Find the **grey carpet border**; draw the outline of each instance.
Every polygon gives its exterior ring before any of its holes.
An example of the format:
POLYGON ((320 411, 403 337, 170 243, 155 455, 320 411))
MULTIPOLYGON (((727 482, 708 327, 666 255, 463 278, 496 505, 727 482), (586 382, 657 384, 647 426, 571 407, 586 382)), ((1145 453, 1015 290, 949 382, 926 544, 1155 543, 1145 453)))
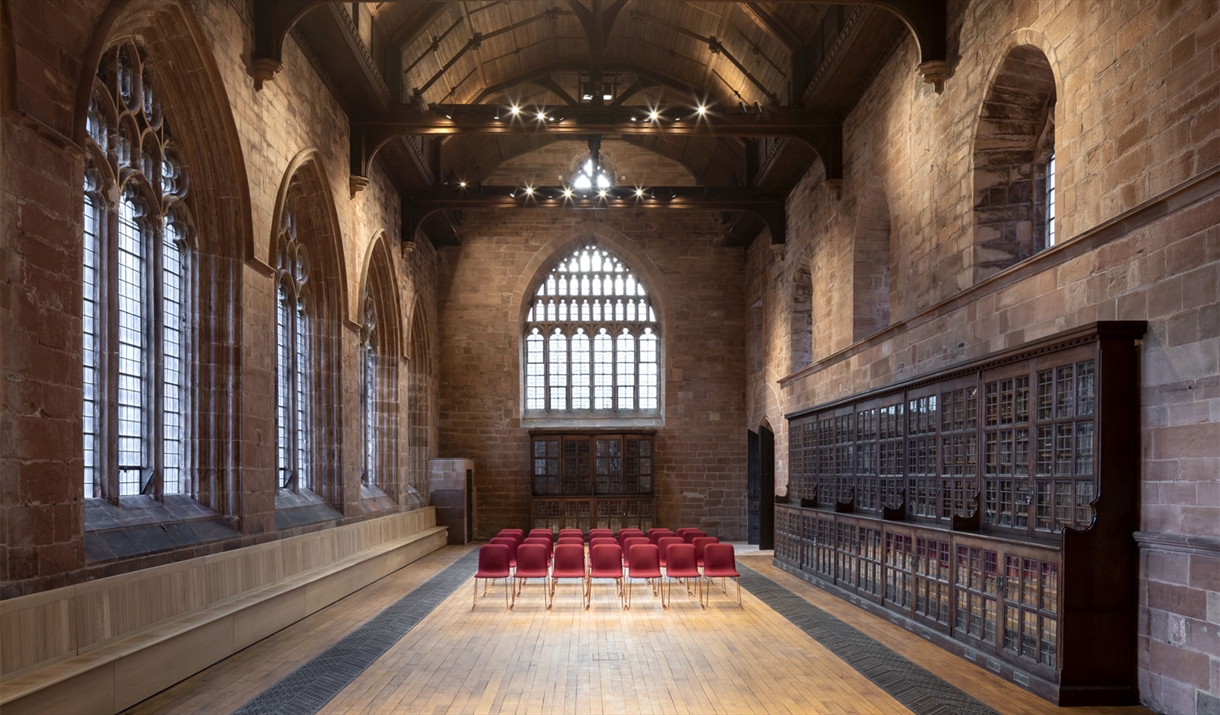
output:
POLYGON ((744 565, 739 561, 736 566, 741 574, 741 586, 825 647, 861 674, 918 715, 1000 715, 997 711, 924 669, 853 627, 810 603, 782 585, 744 565))
POLYGON ((345 688, 438 606, 473 574, 477 565, 477 549, 471 551, 412 591, 395 602, 327 649, 308 661, 236 710, 233 715, 299 715, 316 713, 345 688))

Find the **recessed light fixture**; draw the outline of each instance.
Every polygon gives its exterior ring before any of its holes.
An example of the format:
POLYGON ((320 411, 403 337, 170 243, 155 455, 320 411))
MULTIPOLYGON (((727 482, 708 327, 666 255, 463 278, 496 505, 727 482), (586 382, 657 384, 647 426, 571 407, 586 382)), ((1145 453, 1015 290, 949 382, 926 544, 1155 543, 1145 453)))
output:
POLYGON ((565 187, 563 191, 563 194, 564 198, 571 198, 573 194, 572 190, 569 188, 565 187))
POLYGON ((463 189, 467 187, 467 182, 463 180, 459 182, 459 187, 463 189))
POLYGON ((707 108, 705 105, 701 104, 696 107, 696 111, 699 116, 705 116, 707 112, 707 108))
POLYGON ((512 116, 518 116, 520 112, 519 106, 515 105, 510 106, 509 111, 512 116))
POLYGON ((598 191, 598 196, 601 198, 606 198, 608 192, 604 189, 602 189, 598 191))
POLYGON ((655 109, 652 109, 649 114, 649 121, 657 121, 660 117, 659 111, 655 109))
POLYGON ((636 187, 635 194, 636 198, 642 198, 644 194, 644 190, 641 188, 636 187))
POLYGON ((534 190, 532 186, 526 186, 525 189, 527 196, 531 196, 531 198, 534 194, 534 190))
POLYGON ((448 119, 452 120, 452 115, 450 114, 445 114, 444 116, 448 119))
POLYGON ((629 120, 633 122, 637 121, 637 120, 635 116, 631 116, 629 120))

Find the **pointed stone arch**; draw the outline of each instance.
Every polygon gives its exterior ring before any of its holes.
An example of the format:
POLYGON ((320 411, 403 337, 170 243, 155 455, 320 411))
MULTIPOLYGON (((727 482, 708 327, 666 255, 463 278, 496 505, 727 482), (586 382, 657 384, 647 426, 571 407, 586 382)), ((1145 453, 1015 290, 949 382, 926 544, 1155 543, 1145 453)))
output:
POLYGON ((193 342, 188 341, 185 366, 191 375, 189 409, 183 418, 191 435, 190 470, 194 473, 194 498, 218 513, 238 520, 241 516, 242 473, 240 439, 244 395, 237 389, 242 335, 243 262, 250 257, 253 240, 249 186, 239 138, 224 83, 205 34, 189 4, 170 0, 117 0, 106 7, 94 30, 81 61, 69 131, 77 146, 88 146, 88 123, 99 67, 105 55, 123 42, 140 48, 143 64, 152 69, 165 120, 173 127, 173 154, 189 182, 189 193, 175 210, 189 216, 195 302, 201 307, 187 316, 194 330, 193 342))
POLYGON ((359 337, 359 412, 362 491, 376 495, 377 488, 396 500, 400 457, 400 364, 405 356, 400 302, 393 260, 384 231, 378 231, 370 241, 359 286, 361 326, 359 337))
POLYGON ((304 458, 309 465, 310 473, 308 488, 337 509, 344 504, 342 463, 343 389, 342 329, 349 304, 342 237, 331 191, 317 149, 304 149, 289 163, 279 188, 273 218, 274 233, 269 243, 268 263, 276 272, 275 301, 271 314, 279 309, 280 276, 300 262, 299 256, 305 255, 308 293, 297 302, 304 305, 309 324, 304 362, 311 401, 304 433, 310 441, 304 458))

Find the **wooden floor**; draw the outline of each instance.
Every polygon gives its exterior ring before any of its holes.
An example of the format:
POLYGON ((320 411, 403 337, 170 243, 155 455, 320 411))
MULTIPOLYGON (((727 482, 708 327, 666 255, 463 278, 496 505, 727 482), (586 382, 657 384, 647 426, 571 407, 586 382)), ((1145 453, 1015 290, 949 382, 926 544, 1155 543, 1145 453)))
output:
MULTIPOLYGON (((326 706, 327 713, 905 713, 902 705, 782 617, 744 592, 745 610, 717 590, 708 610, 702 612, 696 599, 674 590, 673 607, 665 612, 644 583, 635 585, 631 611, 620 611, 612 584, 596 584, 592 610, 583 610, 578 584, 561 585, 553 611, 545 611, 541 585, 528 585, 511 613, 504 609, 503 589, 494 587, 472 612, 470 583, 454 593, 326 706)), ((130 712, 231 712, 456 560, 467 548, 450 547, 387 577, 133 708, 130 712)), ((926 642, 770 566, 770 556, 742 556, 745 563, 1002 713, 1052 713, 1059 709, 926 642)), ((1063 710, 1078 715, 1145 711, 1139 708, 1063 710)))

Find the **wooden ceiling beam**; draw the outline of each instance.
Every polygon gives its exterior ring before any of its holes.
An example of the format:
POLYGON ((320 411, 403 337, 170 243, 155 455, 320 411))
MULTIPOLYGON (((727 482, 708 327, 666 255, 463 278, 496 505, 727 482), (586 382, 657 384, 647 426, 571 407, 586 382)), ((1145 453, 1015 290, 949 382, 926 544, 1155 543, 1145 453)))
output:
MULTIPOLYGON (((547 65, 489 86, 482 91, 471 103, 477 105, 511 89, 527 84, 539 84, 540 80, 558 73, 576 73, 586 71, 586 65, 578 62, 560 62, 547 65)), ((635 94, 649 86, 662 85, 681 93, 687 93, 694 99, 707 96, 707 92, 664 74, 635 64, 612 63, 604 66, 604 72, 634 74, 652 84, 633 88, 635 94)), ((622 103, 616 99, 610 106, 616 106, 622 103)))
POLYGON ((657 121, 649 121, 650 108, 623 106, 559 106, 526 111, 515 117, 499 105, 434 105, 429 111, 395 110, 354 118, 351 125, 351 186, 354 194, 367 180, 369 167, 380 147, 393 138, 410 135, 424 135, 438 137, 462 135, 531 135, 558 136, 603 135, 640 136, 793 137, 807 144, 823 161, 828 179, 842 179, 842 132, 838 116, 787 108, 768 109, 762 113, 717 112, 715 107, 705 116, 699 117, 693 108, 664 110, 657 121), (541 111, 546 119, 530 115, 541 111))
POLYGON ((719 188, 682 186, 644 188, 639 195, 633 187, 615 187, 603 197, 598 194, 563 196, 561 187, 533 187, 531 191, 519 186, 483 186, 477 187, 440 189, 427 192, 413 192, 404 196, 402 236, 404 241, 411 242, 419 226, 430 216, 438 212, 457 210, 515 209, 616 210, 690 210, 743 211, 757 214, 770 229, 772 245, 783 245, 786 239, 786 218, 785 195, 777 193, 762 193, 739 187, 719 188))

